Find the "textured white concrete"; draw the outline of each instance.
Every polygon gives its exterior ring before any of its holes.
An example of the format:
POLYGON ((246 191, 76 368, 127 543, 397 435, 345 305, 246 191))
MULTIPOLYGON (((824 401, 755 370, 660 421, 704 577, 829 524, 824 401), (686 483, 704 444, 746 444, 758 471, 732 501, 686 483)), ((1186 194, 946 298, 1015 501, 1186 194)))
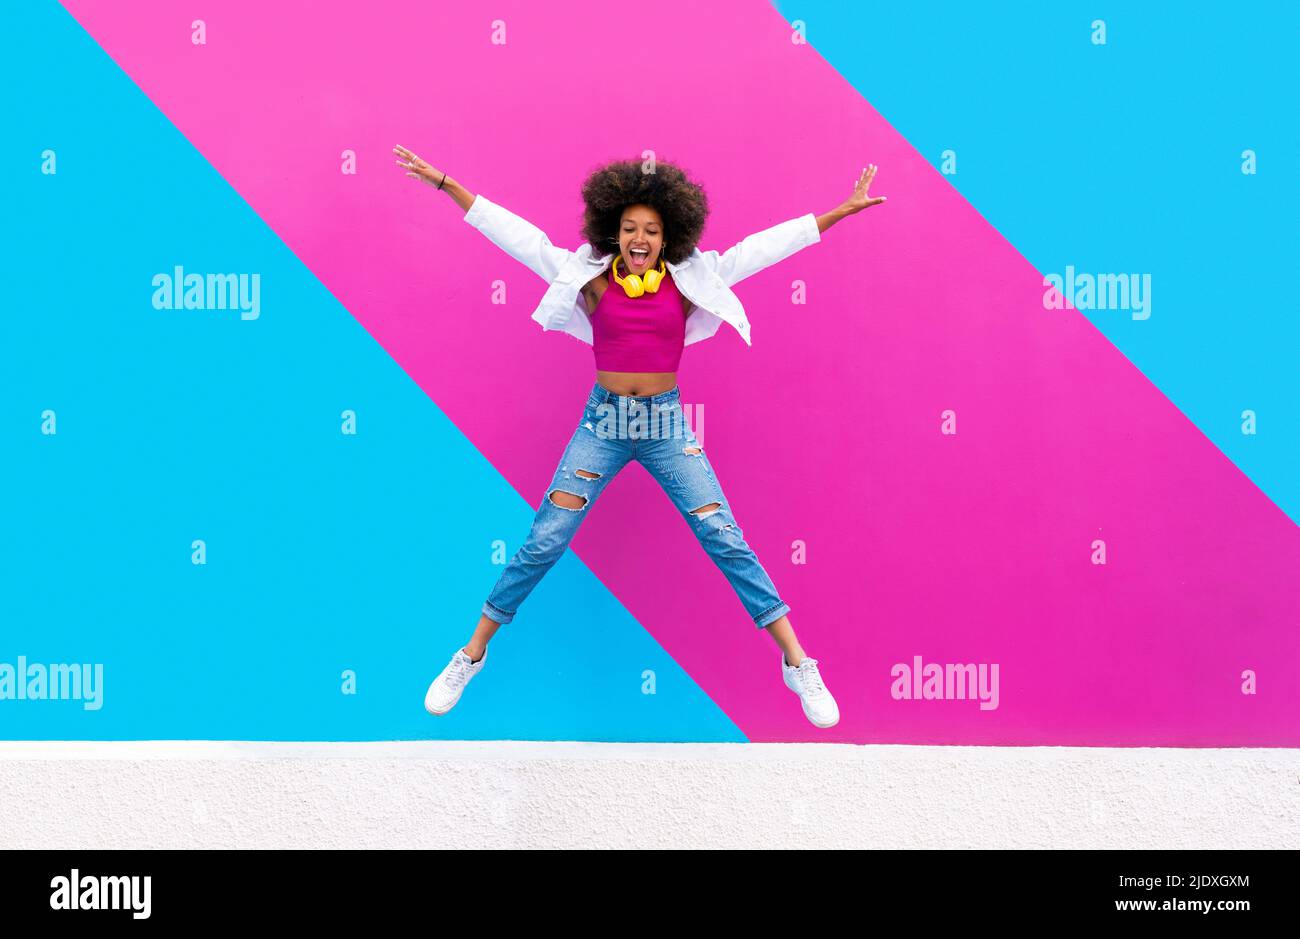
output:
POLYGON ((1273 749, 1135 749, 858 746, 827 744, 627 744, 426 741, 393 743, 312 744, 215 742, 63 743, 0 742, 0 848, 317 847, 544 847, 1279 848, 1300 848, 1300 751, 1273 749))

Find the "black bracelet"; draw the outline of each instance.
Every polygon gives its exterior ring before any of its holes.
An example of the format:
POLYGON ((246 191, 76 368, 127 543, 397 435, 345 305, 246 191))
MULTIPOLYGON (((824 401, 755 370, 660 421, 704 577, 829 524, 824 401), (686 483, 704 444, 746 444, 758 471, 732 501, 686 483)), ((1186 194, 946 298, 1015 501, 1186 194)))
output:
POLYGON ((443 183, 445 183, 446 175, 447 175, 444 171, 444 175, 437 188, 440 190, 442 189, 443 183))

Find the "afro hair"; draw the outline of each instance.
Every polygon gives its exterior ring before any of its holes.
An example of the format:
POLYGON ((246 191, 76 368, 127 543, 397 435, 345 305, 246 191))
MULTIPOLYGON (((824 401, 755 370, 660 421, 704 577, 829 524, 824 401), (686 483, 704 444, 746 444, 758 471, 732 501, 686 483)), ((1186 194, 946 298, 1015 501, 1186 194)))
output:
POLYGON ((616 242, 624 209, 633 204, 645 204, 655 209, 663 220, 665 246, 662 257, 669 263, 679 264, 693 252, 701 235, 708 212, 707 197, 702 187, 691 181, 683 170, 671 163, 655 161, 653 173, 643 170, 644 160, 624 160, 609 163, 591 173, 582 186, 582 196, 585 206, 582 234, 592 246, 596 256, 613 253, 611 239, 616 242))

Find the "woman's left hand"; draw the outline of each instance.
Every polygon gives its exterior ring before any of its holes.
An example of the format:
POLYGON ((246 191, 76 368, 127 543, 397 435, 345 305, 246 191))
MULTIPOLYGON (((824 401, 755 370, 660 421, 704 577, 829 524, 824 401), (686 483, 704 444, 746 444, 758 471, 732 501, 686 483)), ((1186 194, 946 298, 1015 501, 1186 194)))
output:
POLYGON ((888 198, 883 196, 869 198, 868 191, 877 169, 876 164, 871 164, 867 167, 864 167, 860 176, 854 186, 853 194, 842 205, 849 214, 854 214, 868 207, 883 203, 888 198))

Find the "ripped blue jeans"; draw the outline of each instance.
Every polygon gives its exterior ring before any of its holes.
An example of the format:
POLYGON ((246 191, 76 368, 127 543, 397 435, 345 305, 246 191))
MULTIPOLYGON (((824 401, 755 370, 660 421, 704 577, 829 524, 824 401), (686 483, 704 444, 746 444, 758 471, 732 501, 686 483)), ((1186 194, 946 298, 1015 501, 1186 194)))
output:
POLYGON ((523 601, 566 550, 581 523, 604 488, 631 459, 640 462, 661 485, 714 563, 725 575, 757 628, 764 628, 790 611, 738 526, 707 457, 683 416, 678 387, 654 396, 625 396, 612 393, 597 382, 593 387, 577 427, 564 452, 525 541, 503 571, 481 610, 484 615, 500 624, 511 622, 523 601), (568 508, 552 500, 556 493, 568 493, 583 500, 579 508, 568 508))

